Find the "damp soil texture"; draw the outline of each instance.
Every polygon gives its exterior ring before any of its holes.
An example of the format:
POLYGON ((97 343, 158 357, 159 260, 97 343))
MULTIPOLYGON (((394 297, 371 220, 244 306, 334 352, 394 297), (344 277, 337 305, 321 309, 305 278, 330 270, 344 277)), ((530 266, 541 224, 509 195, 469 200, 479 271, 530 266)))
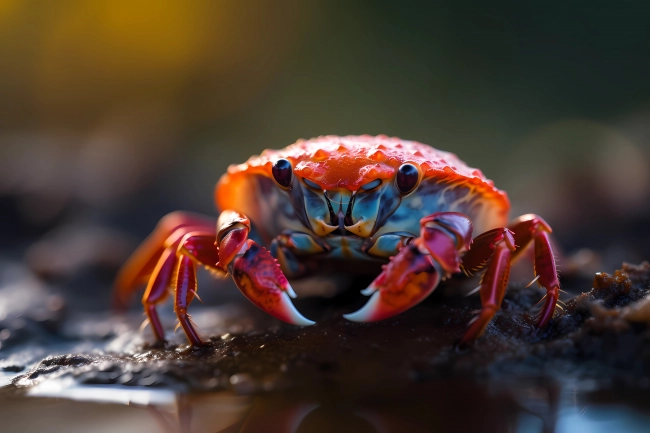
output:
POLYGON ((242 297, 233 296, 218 304, 192 305, 194 319, 207 342, 205 347, 191 348, 180 331, 172 333, 174 318, 170 310, 162 314, 169 331, 166 347, 153 346, 150 331, 138 329, 143 316, 136 310, 119 317, 111 313, 79 313, 24 270, 3 267, 0 318, 0 417, 3 431, 302 432, 472 432, 650 431, 650 309, 643 304, 650 286, 650 264, 625 265, 613 274, 599 273, 592 278, 563 278, 563 300, 549 326, 541 331, 534 326, 536 306, 544 294, 538 287, 512 283, 499 312, 476 344, 461 350, 455 345, 480 306, 479 296, 454 296, 454 282, 411 310, 395 318, 376 323, 358 324, 340 318, 365 301, 353 291, 329 299, 307 298, 296 302, 300 311, 319 323, 303 328, 283 324, 257 310, 242 297))

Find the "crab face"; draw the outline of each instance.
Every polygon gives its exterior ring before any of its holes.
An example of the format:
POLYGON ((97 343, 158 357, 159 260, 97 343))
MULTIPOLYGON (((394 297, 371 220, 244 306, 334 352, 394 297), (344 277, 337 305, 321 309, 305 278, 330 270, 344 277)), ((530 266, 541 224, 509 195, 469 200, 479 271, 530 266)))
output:
POLYGON ((388 230, 417 232, 419 219, 431 212, 435 202, 445 202, 452 206, 447 209, 462 211, 485 222, 485 226, 496 226, 506 218, 509 205, 505 193, 496 189, 479 170, 471 168, 454 155, 419 143, 381 136, 335 137, 329 136, 307 141, 300 141, 282 150, 267 150, 243 164, 231 166, 217 185, 216 194, 217 206, 222 209, 233 209, 248 215, 266 239, 272 239, 284 230, 308 230, 318 237, 341 236, 371 237, 388 230), (458 209, 452 208, 456 200, 458 209))
POLYGON ((292 204, 295 211, 312 231, 319 236, 326 236, 331 234, 343 236, 355 235, 364 238, 370 237, 378 229, 382 227, 386 219, 396 210, 400 203, 402 195, 394 178, 383 179, 378 178, 364 184, 356 190, 352 190, 347 187, 324 188, 317 184, 314 179, 297 176, 291 187, 292 204))

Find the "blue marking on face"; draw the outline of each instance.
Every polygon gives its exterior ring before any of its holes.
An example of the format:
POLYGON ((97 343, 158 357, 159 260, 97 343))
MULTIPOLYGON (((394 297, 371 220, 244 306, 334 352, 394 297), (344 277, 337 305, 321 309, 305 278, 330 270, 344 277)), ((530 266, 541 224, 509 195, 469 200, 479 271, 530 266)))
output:
POLYGON ((383 226, 387 218, 391 216, 398 208, 401 202, 401 195, 395 184, 390 180, 382 182, 381 186, 370 191, 358 190, 352 212, 352 218, 353 224, 363 220, 368 226, 369 235, 371 235, 383 226))
POLYGON ((261 224, 272 239, 286 229, 311 232, 318 237, 330 239, 343 236, 368 238, 393 232, 404 232, 418 235, 420 230, 419 223, 420 219, 435 212, 446 211, 462 212, 471 218, 480 220, 489 206, 480 194, 472 193, 470 186, 432 178, 424 179, 413 192, 406 195, 401 194, 394 179, 376 180, 367 184, 367 190, 360 188, 354 195, 354 202, 348 219, 344 218, 354 194, 344 187, 326 191, 332 208, 331 213, 324 191, 315 185, 310 186, 302 179, 294 175, 290 188, 281 188, 271 179, 260 176, 258 180, 259 190, 258 198, 261 224))

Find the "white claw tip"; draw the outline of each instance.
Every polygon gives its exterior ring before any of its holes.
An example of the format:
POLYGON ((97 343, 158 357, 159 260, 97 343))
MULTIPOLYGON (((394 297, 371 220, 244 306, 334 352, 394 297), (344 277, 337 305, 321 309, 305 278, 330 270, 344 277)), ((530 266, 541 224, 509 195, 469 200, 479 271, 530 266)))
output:
POLYGON ((291 319, 291 323, 298 326, 310 326, 315 324, 316 322, 308 319, 306 318, 293 307, 292 310, 291 319))
POLYGON ((285 309, 283 317, 277 317, 292 324, 299 326, 310 326, 315 324, 316 322, 310 320, 304 317, 295 307, 290 300, 287 293, 283 293, 281 296, 283 297, 283 302, 285 309))
POLYGON ((380 300, 380 292, 376 291, 368 301, 362 308, 355 312, 348 314, 342 315, 345 319, 356 322, 368 322, 377 320, 376 315, 380 300))
POLYGON ((302 322, 297 324, 299 326, 311 326, 316 324, 316 322, 303 317, 302 322))
POLYGON ((297 295, 294 290, 289 284, 288 287, 286 290, 287 293, 290 297, 295 299, 297 296, 297 295))

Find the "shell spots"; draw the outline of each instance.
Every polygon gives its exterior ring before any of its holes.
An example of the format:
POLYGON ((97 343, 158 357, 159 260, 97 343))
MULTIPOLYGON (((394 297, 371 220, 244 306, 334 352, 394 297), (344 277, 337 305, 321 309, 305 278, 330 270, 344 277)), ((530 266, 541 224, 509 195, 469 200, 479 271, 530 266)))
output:
POLYGON ((246 171, 248 168, 248 166, 245 162, 244 164, 240 164, 238 165, 232 164, 228 167, 227 172, 230 174, 236 173, 242 171, 246 171))
POLYGON ((321 160, 325 160, 328 156, 329 158, 329 153, 322 149, 318 149, 313 155, 313 159, 318 161, 321 160))
POLYGON ((386 153, 381 150, 374 150, 376 151, 371 151, 367 154, 368 159, 375 161, 380 162, 384 161, 386 158, 386 153))
POLYGON ((366 177, 368 177, 370 178, 378 176, 378 170, 375 168, 370 168, 366 173, 366 177))
POLYGON ((509 207, 507 195, 495 188, 492 182, 485 178, 480 169, 469 167, 453 153, 435 149, 424 144, 383 135, 377 136, 361 135, 363 136, 324 136, 308 140, 300 140, 284 149, 264 151, 261 156, 253 156, 244 164, 229 168, 227 177, 237 176, 243 178, 253 175, 262 175, 273 179, 272 164, 279 159, 285 159, 290 162, 296 175, 309 178, 326 189, 339 186, 348 188, 353 191, 376 179, 388 179, 396 177, 398 168, 405 163, 411 163, 420 171, 420 180, 424 178, 475 186, 482 196, 495 198, 505 210, 509 207))
POLYGON ((311 167, 304 165, 295 170, 303 177, 308 177, 312 175, 313 174, 313 170, 311 167))

